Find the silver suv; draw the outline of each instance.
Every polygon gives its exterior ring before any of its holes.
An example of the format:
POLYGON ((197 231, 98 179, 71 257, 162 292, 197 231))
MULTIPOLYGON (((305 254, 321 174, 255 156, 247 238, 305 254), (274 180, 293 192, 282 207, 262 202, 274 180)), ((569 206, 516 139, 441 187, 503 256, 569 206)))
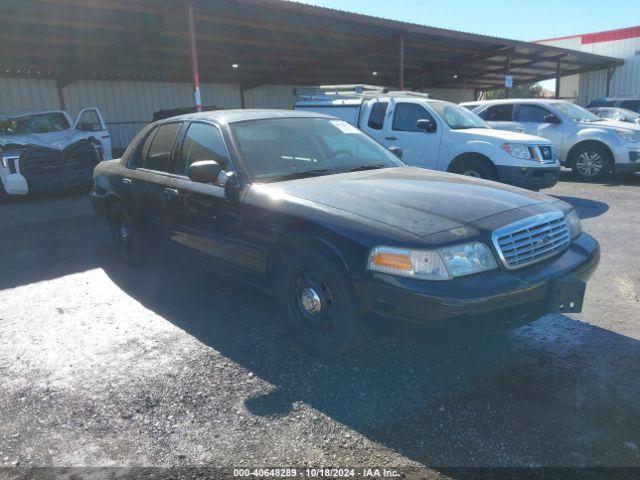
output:
POLYGON ((603 176, 611 172, 640 172, 640 125, 602 119, 583 108, 567 101, 539 99, 504 99, 473 102, 473 105, 464 104, 495 128, 530 134, 548 139, 555 144, 558 158, 562 164, 571 168, 580 178, 592 180, 603 176))

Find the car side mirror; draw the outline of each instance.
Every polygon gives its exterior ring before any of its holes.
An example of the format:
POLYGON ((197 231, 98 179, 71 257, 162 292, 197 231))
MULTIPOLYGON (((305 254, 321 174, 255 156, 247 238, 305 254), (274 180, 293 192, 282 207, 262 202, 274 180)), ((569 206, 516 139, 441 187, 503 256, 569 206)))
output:
POLYGON ((403 155, 403 150, 399 147, 393 146, 388 148, 388 150, 396 156, 397 158, 402 159, 403 155))
POLYGON ((427 133, 432 133, 436 132, 436 125, 434 121, 430 119, 419 119, 416 123, 416 128, 423 131, 427 133))
POLYGON ((200 183, 216 183, 220 174, 222 171, 222 167, 215 160, 205 160, 201 161, 198 161, 191 164, 188 169, 188 178, 193 181, 200 183))
POLYGON ((556 116, 552 114, 548 114, 543 117, 543 123, 556 124, 557 124, 561 123, 560 119, 556 116))

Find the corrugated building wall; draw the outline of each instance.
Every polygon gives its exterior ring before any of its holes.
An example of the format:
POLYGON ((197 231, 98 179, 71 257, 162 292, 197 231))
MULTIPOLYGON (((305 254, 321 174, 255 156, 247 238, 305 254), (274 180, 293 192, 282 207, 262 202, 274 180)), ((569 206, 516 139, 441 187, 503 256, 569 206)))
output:
MULTIPOLYGON (((152 120, 153 113, 159 110, 191 106, 193 102, 193 86, 189 83, 122 81, 77 81, 64 88, 65 107, 74 118, 80 110, 88 106, 96 106, 101 110, 111 134, 113 147, 124 147, 141 128, 152 120)), ((240 108, 240 89, 235 85, 225 84, 202 84, 201 88, 203 104, 223 108, 240 108)))
POLYGON ((60 107, 56 85, 56 81, 52 79, 0 78, 0 112, 14 112, 24 110, 32 110, 59 109, 60 107))
MULTIPOLYGON (((577 50, 590 53, 620 58, 625 60, 625 64, 616 68, 610 84, 609 96, 640 96, 640 27, 629 28, 540 41, 539 43, 577 50)), ((585 105, 595 98, 606 96, 606 71, 600 70, 561 79, 561 97, 567 96, 575 86, 577 92, 577 103, 585 105)))
MULTIPOLYGON (((143 126, 152 120, 153 112, 160 110, 193 106, 193 86, 189 83, 138 81, 111 81, 79 80, 63 88, 65 108, 74 119, 82 108, 95 106, 101 110, 112 137, 113 148, 123 148, 143 126)), ((61 108, 55 79, 0 78, 0 112, 13 112, 23 110, 57 109, 61 108)), ((294 85, 265 85, 244 91, 244 108, 270 108, 291 109, 297 99, 294 95, 294 85)), ((202 104, 225 109, 242 107, 240 86, 232 84, 201 84, 202 104)), ((427 91, 435 98, 457 102, 473 100, 473 91, 459 89, 431 89, 427 91)))

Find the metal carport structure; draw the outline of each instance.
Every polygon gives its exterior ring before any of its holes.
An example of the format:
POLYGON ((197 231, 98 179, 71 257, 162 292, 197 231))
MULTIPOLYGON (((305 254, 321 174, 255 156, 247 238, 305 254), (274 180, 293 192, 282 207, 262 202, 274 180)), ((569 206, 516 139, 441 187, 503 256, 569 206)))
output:
POLYGON ((349 83, 365 83, 428 91, 436 88, 485 90, 503 87, 506 74, 513 76, 514 85, 601 69, 614 69, 622 60, 532 43, 430 27, 278 0, 6 0, 0 6, 0 76, 15 78, 46 78, 56 80, 61 106, 66 102, 62 90, 80 80, 101 80, 179 82, 213 82, 236 85, 239 89, 240 106, 244 106, 244 91, 263 85, 307 85, 349 83))

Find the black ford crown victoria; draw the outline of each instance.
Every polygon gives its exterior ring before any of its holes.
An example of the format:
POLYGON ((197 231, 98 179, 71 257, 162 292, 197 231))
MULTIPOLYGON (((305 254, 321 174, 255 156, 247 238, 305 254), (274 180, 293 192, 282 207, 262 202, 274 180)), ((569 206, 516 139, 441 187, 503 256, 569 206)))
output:
POLYGON ((263 287, 276 294, 290 330, 303 347, 319 355, 336 355, 364 339, 367 314, 467 329, 494 330, 512 328, 554 311, 575 312, 582 308, 585 284, 599 262, 599 243, 581 230, 579 219, 570 205, 551 197, 483 180, 406 166, 397 157, 346 122, 318 114, 269 110, 213 111, 176 117, 151 124, 138 134, 120 160, 102 162, 95 170, 92 197, 95 210, 109 222, 117 249, 126 260, 139 260, 152 239, 206 256, 229 273, 263 287))

